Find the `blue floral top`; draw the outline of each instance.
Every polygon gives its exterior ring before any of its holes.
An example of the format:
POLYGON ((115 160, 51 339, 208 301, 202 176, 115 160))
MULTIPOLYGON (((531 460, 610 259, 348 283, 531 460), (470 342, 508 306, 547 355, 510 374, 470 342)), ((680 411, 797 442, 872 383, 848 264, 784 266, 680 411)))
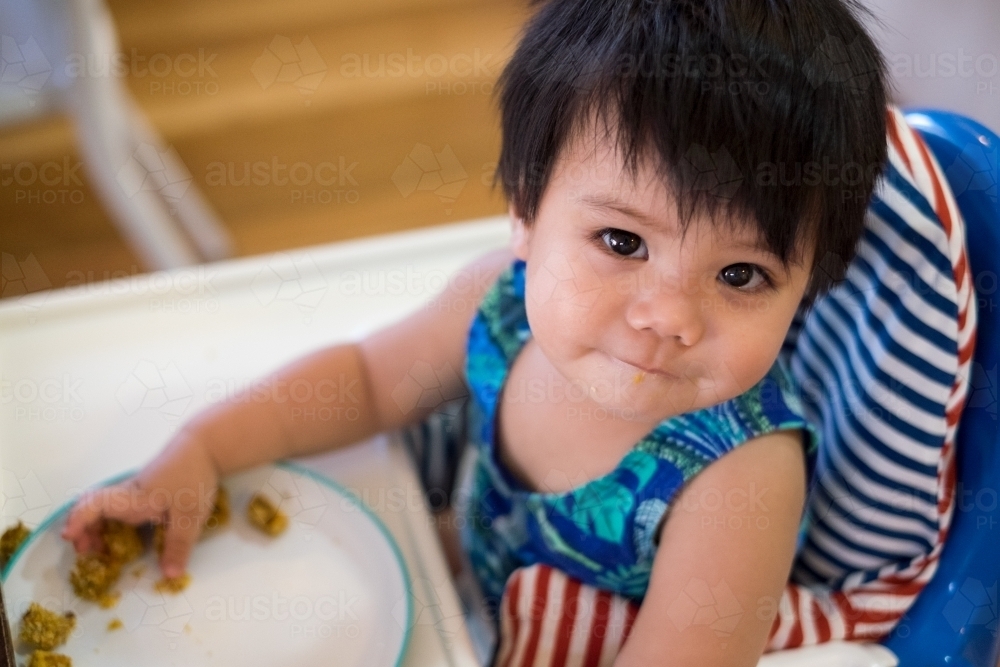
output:
POLYGON ((561 570, 583 582, 640 601, 646 593, 656 548, 654 533, 670 502, 688 480, 721 456, 754 437, 780 429, 810 429, 804 440, 808 461, 814 461, 819 435, 803 418, 800 403, 789 375, 777 362, 759 383, 742 395, 708 408, 666 418, 640 440, 610 473, 563 493, 534 492, 524 487, 496 458, 494 444, 497 400, 509 368, 531 334, 524 305, 524 261, 517 259, 504 271, 485 296, 470 329, 467 350, 466 378, 471 391, 469 435, 473 458, 462 483, 466 501, 458 504, 462 543, 487 602, 498 603, 508 576, 518 567, 541 562, 561 570))

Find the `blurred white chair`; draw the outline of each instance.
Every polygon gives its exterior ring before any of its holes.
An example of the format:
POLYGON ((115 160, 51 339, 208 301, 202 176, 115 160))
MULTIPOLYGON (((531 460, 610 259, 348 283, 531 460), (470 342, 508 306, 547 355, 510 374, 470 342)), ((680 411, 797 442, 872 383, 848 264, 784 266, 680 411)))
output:
POLYGON ((110 63, 120 49, 112 18, 102 0, 0 0, 0 125, 52 113, 65 113, 72 119, 85 168, 92 185, 126 240, 149 269, 163 269, 231 256, 231 239, 192 182, 192 177, 173 149, 165 147, 163 140, 135 104, 121 80, 108 67, 104 72, 78 73, 67 66, 70 56, 82 62, 110 63))

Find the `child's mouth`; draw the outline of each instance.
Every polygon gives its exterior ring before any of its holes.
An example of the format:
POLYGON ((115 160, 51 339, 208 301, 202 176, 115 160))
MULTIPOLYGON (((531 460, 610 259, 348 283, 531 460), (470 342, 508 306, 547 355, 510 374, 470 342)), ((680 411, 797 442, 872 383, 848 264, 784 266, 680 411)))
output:
POLYGON ((633 370, 637 371, 632 380, 632 384, 638 384, 644 381, 647 376, 656 377, 671 380, 675 380, 680 379, 676 375, 666 372, 648 368, 616 358, 616 360, 624 364, 633 370))

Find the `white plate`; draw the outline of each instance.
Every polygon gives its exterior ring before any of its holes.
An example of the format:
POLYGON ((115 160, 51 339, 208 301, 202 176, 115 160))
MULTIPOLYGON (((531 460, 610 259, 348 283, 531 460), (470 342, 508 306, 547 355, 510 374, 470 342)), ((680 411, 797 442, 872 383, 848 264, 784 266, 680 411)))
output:
POLYGON ((16 636, 22 615, 33 600, 54 611, 73 610, 77 616, 76 630, 60 651, 72 657, 75 667, 158 665, 264 665, 392 667, 401 663, 410 637, 412 610, 409 576, 396 543, 380 520, 335 482, 295 464, 281 463, 247 471, 222 480, 231 495, 232 515, 228 526, 196 543, 187 569, 192 578, 188 588, 175 595, 157 593, 153 585, 161 576, 152 551, 125 568, 116 588, 122 594, 116 606, 108 610, 75 597, 67 577, 75 557, 71 545, 59 537, 69 507, 65 506, 49 517, 13 557, 3 575, 7 612, 16 636), (287 531, 274 539, 249 526, 244 511, 250 497, 260 491, 271 497, 291 519, 287 531), (119 618, 124 627, 109 632, 108 622, 119 618))

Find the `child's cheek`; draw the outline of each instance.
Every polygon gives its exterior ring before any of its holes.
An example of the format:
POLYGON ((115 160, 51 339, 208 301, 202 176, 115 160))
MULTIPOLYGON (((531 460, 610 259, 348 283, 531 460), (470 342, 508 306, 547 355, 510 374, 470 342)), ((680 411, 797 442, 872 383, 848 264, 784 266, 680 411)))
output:
POLYGON ((717 357, 720 361, 716 374, 720 380, 733 387, 734 395, 744 392, 758 382, 765 376, 776 361, 784 335, 776 335, 773 323, 762 321, 755 326, 743 327, 736 326, 732 335, 725 338, 725 342, 717 357))
POLYGON ((533 263, 526 277, 526 300, 537 308, 555 308, 568 313, 570 317, 586 316, 608 286, 585 255, 565 253, 557 250, 550 250, 540 254, 539 261, 533 263))

